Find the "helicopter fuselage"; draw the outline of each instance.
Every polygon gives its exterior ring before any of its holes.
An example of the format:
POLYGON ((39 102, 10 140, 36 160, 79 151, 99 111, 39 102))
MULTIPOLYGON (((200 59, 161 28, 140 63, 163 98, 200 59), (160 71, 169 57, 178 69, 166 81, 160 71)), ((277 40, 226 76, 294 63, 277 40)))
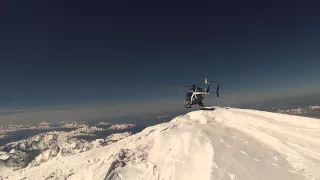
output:
POLYGON ((207 92, 199 91, 197 92, 191 91, 187 93, 186 94, 185 100, 189 103, 186 105, 192 106, 190 105, 200 104, 198 105, 203 106, 202 100, 204 99, 204 95, 208 94, 207 92))

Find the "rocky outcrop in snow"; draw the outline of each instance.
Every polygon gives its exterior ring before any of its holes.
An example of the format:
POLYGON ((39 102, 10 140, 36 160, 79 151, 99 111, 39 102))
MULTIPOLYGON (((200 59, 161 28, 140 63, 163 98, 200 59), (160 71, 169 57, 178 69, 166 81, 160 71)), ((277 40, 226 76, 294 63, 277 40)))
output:
POLYGON ((66 121, 61 121, 63 122, 59 122, 60 127, 63 128, 81 128, 85 126, 85 122, 80 122, 66 121))
POLYGON ((133 128, 137 125, 134 124, 116 124, 111 126, 107 129, 112 130, 125 130, 133 128))
POLYGON ((107 137, 106 139, 106 143, 109 144, 116 142, 130 136, 132 134, 129 132, 125 132, 123 133, 119 133, 113 134, 107 137))
POLYGON ((95 125, 97 126, 102 126, 100 125, 104 126, 107 126, 112 124, 105 122, 100 122, 95 125))
POLYGON ((106 129, 100 128, 99 128, 95 126, 90 127, 89 125, 82 125, 81 127, 73 131, 75 133, 79 133, 79 134, 83 133, 88 134, 97 132, 106 131, 106 129))
POLYGON ((4 134, 0 134, 0 139, 4 139, 7 138, 8 135, 4 134))

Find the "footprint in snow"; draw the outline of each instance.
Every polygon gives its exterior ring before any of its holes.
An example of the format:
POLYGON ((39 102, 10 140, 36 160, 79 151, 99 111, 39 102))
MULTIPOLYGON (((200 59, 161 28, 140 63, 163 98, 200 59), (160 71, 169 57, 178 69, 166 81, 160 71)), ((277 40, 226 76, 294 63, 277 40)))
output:
POLYGON ((274 159, 276 161, 279 159, 275 156, 274 159))
POLYGON ((235 149, 233 148, 229 145, 227 144, 222 140, 219 141, 224 144, 226 146, 231 149, 235 149))
POLYGON ((213 163, 213 165, 215 168, 219 168, 218 167, 216 163, 213 163))
POLYGON ((243 139, 240 139, 240 137, 234 136, 231 137, 236 140, 240 140, 242 143, 247 144, 248 144, 248 141, 243 139))
POLYGON ((269 165, 274 165, 272 166, 281 167, 277 164, 268 162, 269 165))
POLYGON ((254 159, 255 161, 260 162, 260 160, 255 158, 254 159))
POLYGON ((231 180, 237 180, 236 176, 234 174, 228 173, 229 176, 231 180))
POLYGON ((247 144, 248 144, 248 141, 244 140, 243 139, 242 143, 247 144))
POLYGON ((280 167, 278 164, 272 163, 273 166, 280 167))
POLYGON ((243 154, 247 155, 249 154, 243 151, 240 152, 243 154))
POLYGON ((288 170, 288 172, 295 174, 300 174, 296 172, 291 170, 288 170))

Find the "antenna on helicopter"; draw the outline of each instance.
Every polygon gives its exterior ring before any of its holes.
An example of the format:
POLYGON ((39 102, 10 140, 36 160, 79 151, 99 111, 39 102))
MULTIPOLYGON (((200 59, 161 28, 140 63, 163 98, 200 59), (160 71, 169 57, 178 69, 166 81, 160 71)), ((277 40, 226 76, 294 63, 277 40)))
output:
POLYGON ((219 97, 220 86, 219 83, 215 92, 209 92, 210 84, 210 82, 214 83, 212 82, 214 81, 209 81, 205 76, 205 80, 206 90, 208 93, 216 93, 217 97, 219 97))

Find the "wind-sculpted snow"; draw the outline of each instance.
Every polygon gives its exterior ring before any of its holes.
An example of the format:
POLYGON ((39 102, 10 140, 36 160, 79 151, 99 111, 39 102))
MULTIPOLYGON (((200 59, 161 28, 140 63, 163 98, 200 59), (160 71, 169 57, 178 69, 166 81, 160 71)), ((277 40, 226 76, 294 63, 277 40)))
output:
POLYGON ((267 180, 271 179, 278 180, 300 180, 304 179, 315 180, 320 178, 320 121, 315 119, 250 110, 217 108, 213 110, 205 110, 195 111, 178 117, 169 122, 146 128, 141 132, 104 147, 95 148, 89 151, 65 157, 61 156, 43 163, 38 166, 30 167, 14 172, 7 171, 5 178, 12 179, 40 179, 109 180, 195 180, 267 180))

